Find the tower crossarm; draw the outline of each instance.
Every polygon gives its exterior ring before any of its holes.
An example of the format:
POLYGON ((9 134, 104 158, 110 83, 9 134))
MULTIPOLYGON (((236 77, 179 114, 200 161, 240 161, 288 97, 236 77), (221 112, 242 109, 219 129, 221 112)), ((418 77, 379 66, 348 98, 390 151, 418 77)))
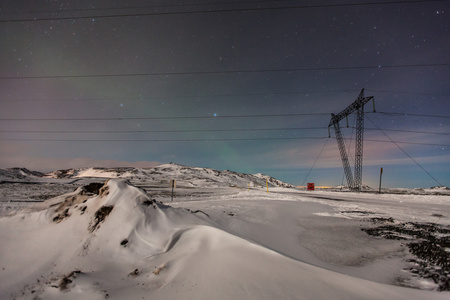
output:
POLYGON ((373 99, 373 96, 368 97, 364 97, 364 89, 362 89, 358 97, 355 101, 342 111, 340 113, 336 114, 332 114, 332 116, 328 127, 330 127, 339 122, 346 117, 357 110, 362 107, 368 102, 373 99))

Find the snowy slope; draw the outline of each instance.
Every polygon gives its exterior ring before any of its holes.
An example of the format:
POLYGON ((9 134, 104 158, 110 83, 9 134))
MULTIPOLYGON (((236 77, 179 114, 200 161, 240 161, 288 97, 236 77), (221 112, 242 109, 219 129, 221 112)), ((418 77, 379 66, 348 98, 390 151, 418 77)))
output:
POLYGON ((86 177, 109 178, 121 178, 133 181, 158 182, 167 182, 173 179, 182 185, 189 186, 218 187, 235 186, 239 187, 258 186, 266 186, 266 179, 269 183, 269 186, 295 187, 293 185, 285 183, 269 176, 261 174, 254 175, 239 173, 227 170, 223 171, 207 168, 190 167, 171 163, 162 165, 152 168, 89 168, 60 170, 48 173, 45 177, 50 178, 82 178, 86 177))
MULTIPOLYGON (((377 283, 334 272, 305 263, 223 230, 219 224, 201 213, 196 213, 183 208, 173 208, 150 199, 144 191, 121 179, 111 179, 105 186, 94 184, 48 201, 35 208, 33 212, 0 219, 0 238, 2 242, 0 248, 0 299, 210 299, 426 299, 448 299, 448 294, 411 289, 377 283)), ((246 197, 261 198, 265 193, 248 191, 246 197)), ((269 234, 262 226, 259 235, 269 234)), ((263 196, 276 199, 276 195, 263 196)))
POLYGON ((25 168, 10 168, 6 169, 0 169, 0 181, 4 181, 31 180, 42 177, 45 174, 35 171, 31 171, 25 168))

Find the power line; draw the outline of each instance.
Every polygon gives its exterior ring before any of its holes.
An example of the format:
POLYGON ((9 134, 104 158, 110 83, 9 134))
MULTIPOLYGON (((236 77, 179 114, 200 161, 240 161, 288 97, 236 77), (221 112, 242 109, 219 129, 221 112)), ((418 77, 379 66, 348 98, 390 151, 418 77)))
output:
POLYGON ((398 145, 398 142, 396 142, 393 140, 382 130, 368 117, 367 117, 369 121, 383 133, 390 141, 394 144, 408 157, 419 167, 435 181, 440 186, 442 186, 442 184, 433 176, 421 165, 410 155, 402 148, 398 145))
MULTIPOLYGON (((253 97, 262 96, 267 97, 308 94, 342 93, 353 93, 360 90, 353 90, 341 89, 339 90, 328 90, 324 91, 314 90, 309 91, 277 92, 256 93, 238 94, 221 94, 199 95, 168 96, 155 96, 147 97, 149 96, 129 97, 107 98, 76 98, 78 97, 70 98, 61 98, 19 99, 0 99, 0 103, 7 102, 78 102, 107 101, 111 102, 116 101, 148 101, 172 99, 176 100, 210 98, 212 99, 217 98, 247 97, 253 97)), ((450 95, 428 93, 422 92, 385 91, 369 89, 365 89, 367 91, 389 93, 400 93, 444 97, 450 97, 450 95)), ((408 113, 398 113, 405 116, 408 113)), ((394 113, 382 113, 387 115, 394 113)), ((267 99, 260 99, 265 100, 267 99)))
MULTIPOLYGON (((423 134, 443 135, 450 135, 450 133, 440 132, 419 131, 408 130, 392 129, 386 129, 382 128, 381 130, 394 132, 414 133, 423 134)), ((379 128, 365 128, 365 130, 380 130, 379 128)))
MULTIPOLYGON (((207 129, 185 130, 0 130, 0 133, 57 133, 55 134, 64 133, 64 134, 71 133, 99 133, 103 134, 114 133, 114 134, 121 133, 184 133, 207 132, 240 132, 263 131, 285 131, 308 130, 325 130, 329 127, 286 127, 284 128, 246 128, 224 129, 207 129)), ((450 133, 439 132, 421 131, 406 130, 394 129, 387 129, 383 128, 380 130, 398 132, 413 133, 423 134, 442 135, 450 135, 450 133)), ((378 128, 365 128, 365 130, 379 130, 378 128)))
MULTIPOLYGON (((383 128, 380 130, 395 132, 412 133, 423 134, 442 135, 450 135, 450 133, 446 132, 440 132, 422 131, 409 130, 395 129, 389 129, 383 128)), ((376 128, 365 128, 365 130, 370 130, 377 131, 381 129, 376 128)), ((355 129, 355 127, 351 126, 353 127, 345 127, 341 129, 343 129, 350 128, 355 129)))
MULTIPOLYGON (((36 11, 21 12, 15 13, 2 13, 5 15, 35 14, 50 13, 65 13, 69 12, 72 13, 76 12, 93 11, 121 10, 156 8, 185 7, 199 6, 216 5, 244 4, 254 4, 276 2, 293 2, 298 0, 284 0, 280 1, 266 0, 260 0, 258 1, 233 1, 221 2, 199 3, 176 4, 162 5, 131 6, 123 7, 90 8, 83 9, 65 10, 58 10, 36 11)), ((435 1, 431 0, 409 0, 404 1, 393 1, 357 3, 328 4, 316 5, 304 5, 304 8, 315 8, 335 6, 337 5, 342 6, 354 6, 375 5, 398 4, 406 4, 426 2, 435 2, 448 1, 446 0, 439 0, 435 1)), ((283 9, 281 6, 279 9, 283 9)), ((297 6, 301 8, 301 6, 297 6)))
POLYGON ((211 129, 189 130, 127 130, 113 131, 95 130, 85 131, 81 130, 73 131, 63 131, 41 130, 34 130, 36 131, 28 130, 30 131, 24 130, 20 131, 16 130, 0 130, 1 133, 183 133, 206 132, 237 132, 260 131, 279 131, 302 130, 324 130, 328 127, 299 127, 297 128, 266 128, 244 129, 211 129))
POLYGON ((424 92, 403 91, 384 90, 370 89, 366 89, 366 91, 369 91, 381 93, 392 93, 403 94, 422 95, 427 96, 444 97, 450 97, 450 95, 446 94, 440 94, 424 92))
POLYGON ((419 114, 411 113, 405 113, 387 112, 377 112, 377 113, 389 116, 401 116, 408 117, 406 116, 421 117, 439 118, 443 118, 450 119, 450 116, 440 115, 419 114))
MULTIPOLYGON (((186 119, 215 119, 238 118, 256 118, 279 117, 297 117, 320 116, 329 116, 330 113, 319 112, 317 113, 302 113, 280 114, 271 114, 249 115, 222 115, 200 116, 175 116, 153 117, 120 117, 76 118, 0 118, 0 122, 3 121, 111 121, 144 120, 163 120, 186 119)), ((368 112, 365 114, 379 114, 397 116, 431 117, 434 118, 450 118, 450 116, 439 115, 419 114, 400 113, 390 112, 375 112, 377 113, 368 112)), ((415 133, 431 133, 429 132, 417 132, 415 133)))
POLYGON ((141 73, 128 73, 106 74, 90 74, 68 75, 50 75, 28 76, 0 76, 0 80, 18 80, 41 79, 66 79, 70 78, 74 79, 83 78, 96 78, 103 77, 101 78, 130 77, 155 76, 170 76, 193 75, 203 75, 226 74, 243 74, 260 73, 283 72, 321 71, 352 70, 375 69, 411 68, 418 67, 435 67, 450 66, 450 63, 434 63, 430 64, 414 64, 392 65, 377 65, 357 66, 335 67, 325 67, 303 68, 270 69, 255 69, 239 70, 217 71, 204 71, 182 72, 163 72, 141 73))
POLYGON ((393 1, 375 2, 345 3, 310 5, 296 5, 290 6, 268 7, 246 8, 222 9, 212 9, 192 11, 178 11, 160 12, 125 14, 98 15, 80 16, 52 17, 44 17, 40 18, 36 17, 32 18, 16 19, 0 20, 0 23, 27 22, 45 21, 68 20, 96 19, 109 18, 141 17, 158 16, 183 15, 208 14, 215 13, 232 13, 241 12, 264 11, 286 10, 295 9, 325 8, 357 6, 380 5, 407 4, 410 3, 447 2, 450 0, 410 0, 408 1, 393 1))
POLYGON ((214 98, 218 97, 222 98, 227 97, 244 97, 267 96, 279 96, 290 95, 309 94, 332 93, 353 93, 358 90, 347 90, 343 89, 341 90, 313 91, 278 92, 257 93, 239 94, 221 94, 199 95, 168 96, 155 96, 149 97, 145 96, 139 97, 131 97, 109 98, 82 98, 62 99, 58 98, 52 99, 0 99, 0 103, 3 102, 64 102, 105 101, 140 101, 162 99, 179 99, 183 100, 187 98, 214 98))
POLYGON ((188 130, 62 130, 58 131, 54 130, 0 130, 0 133, 116 133, 179 133, 183 133, 206 132, 237 132, 260 131, 279 131, 302 130, 326 130, 328 127, 298 127, 294 128, 293 127, 289 128, 254 128, 232 129, 210 129, 188 130))
POLYGON ((231 141, 254 141, 277 140, 313 140, 328 139, 327 135, 322 137, 275 137, 253 138, 216 138, 184 139, 94 139, 32 139, 10 138, 0 138, 0 140, 9 141, 42 142, 208 142, 231 141))
POLYGON ((137 120, 163 120, 186 119, 216 119, 239 118, 255 118, 278 117, 299 117, 314 116, 331 115, 328 113, 300 113, 296 114, 272 114, 250 115, 230 115, 202 116, 187 116, 147 117, 116 117, 94 118, 4 118, 0 119, 0 121, 114 121, 137 120))
MULTIPOLYGON (((328 136, 319 136, 317 137, 272 137, 250 138, 209 138, 187 139, 56 139, 38 138, 34 139, 24 138, 0 138, 0 140, 5 141, 12 141, 35 142, 208 142, 231 141, 258 141, 281 140, 313 140, 328 139, 328 136)), ((450 144, 441 144, 427 143, 390 141, 382 140, 365 139, 365 141, 402 144, 417 145, 439 147, 450 147, 450 144)))
POLYGON ((304 186, 305 183, 311 172, 315 166, 326 145, 329 139, 326 139, 324 144, 318 155, 315 160, 312 166, 308 172, 306 176, 301 185, 304 186))
POLYGON ((441 147, 450 147, 450 144, 445 144, 429 143, 411 142, 393 141, 380 140, 370 139, 363 139, 366 141, 376 142, 387 143, 391 143, 393 142, 399 144, 418 145, 426 146, 441 147))
MULTIPOLYGON (((123 10, 157 8, 162 9, 160 8, 180 7, 203 6, 212 5, 235 4, 249 4, 269 2, 275 2, 272 0, 259 0, 255 1, 233 1, 221 2, 199 3, 177 4, 155 5, 136 6, 116 7, 106 7, 94 8, 76 9, 58 10, 36 11, 21 12, 11 13, 2 13, 5 15, 36 14, 49 13, 59 13, 93 11, 121 10, 123 10)), ((296 1, 298 0, 281 0, 284 2, 289 2, 296 1)))
MULTIPOLYGON (((289 92, 276 92, 256 93, 234 94, 221 94, 199 95, 168 96, 155 96, 147 97, 149 96, 108 98, 76 98, 78 97, 70 98, 57 98, 49 99, 51 98, 29 99, 0 99, 0 103, 5 102, 68 102, 101 101, 150 101, 160 99, 181 99, 181 100, 189 98, 216 98, 245 97, 268 96, 278 96, 291 95, 312 94, 339 93, 353 93, 360 90, 341 89, 336 90, 327 90, 323 91, 315 90, 295 91, 289 92)), ((384 93, 399 93, 430 96, 443 97, 450 97, 450 95, 421 92, 393 91, 378 90, 370 89, 365 89, 368 91, 384 93)))

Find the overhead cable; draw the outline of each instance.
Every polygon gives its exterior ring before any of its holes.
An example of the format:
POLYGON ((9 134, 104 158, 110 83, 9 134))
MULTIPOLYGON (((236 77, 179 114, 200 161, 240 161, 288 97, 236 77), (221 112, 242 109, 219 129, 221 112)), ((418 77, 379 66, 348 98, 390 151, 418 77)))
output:
POLYGON ((420 164, 410 155, 402 148, 397 144, 400 142, 396 142, 392 139, 381 129, 368 117, 367 118, 368 120, 384 134, 390 141, 391 142, 395 145, 420 168, 427 174, 428 174, 430 178, 432 178, 439 186, 443 186, 442 185, 434 176, 432 176, 430 172, 429 172, 420 164))
MULTIPOLYGON (((37 142, 208 142, 231 141, 255 141, 278 140, 318 140, 330 138, 327 136, 319 136, 317 137, 272 137, 250 138, 215 138, 181 139, 61 139, 39 138, 32 139, 28 138, 0 138, 0 140, 7 141, 37 142)), ((450 144, 423 143, 415 142, 402 142, 396 141, 393 143, 400 144, 419 145, 423 146, 444 147, 450 147, 450 144)), ((365 141, 377 142, 384 143, 391 143, 394 141, 379 140, 369 139, 365 139, 365 141)))
POLYGON ((440 94, 427 92, 407 91, 386 90, 370 89, 366 89, 364 90, 373 92, 382 93, 386 93, 403 94, 422 95, 426 96, 441 97, 450 97, 450 95, 448 94, 440 94))
MULTIPOLYGON (((249 115, 220 115, 198 116, 172 116, 150 117, 113 117, 83 118, 0 118, 0 122, 3 121, 105 121, 150 120, 163 120, 186 119, 215 119, 238 118, 256 118, 279 117, 297 117, 320 116, 328 116, 332 113, 322 112, 318 112, 316 113, 302 113, 280 114, 271 114, 249 115)), ((440 115, 418 114, 391 112, 367 112, 364 114, 379 114, 397 116, 431 117, 432 118, 450 118, 450 116, 440 115)), ((423 133, 431 133, 433 132, 426 132, 412 131, 410 132, 423 133)), ((434 133, 432 134, 442 134, 446 135, 448 133, 434 133)), ((392 129, 385 129, 386 130, 397 131, 392 129)))
POLYGON ((279 131, 302 130, 326 130, 328 127, 291 127, 289 128, 254 128, 220 129, 208 129, 186 130, 57 130, 0 130, 0 133, 66 133, 106 133, 115 133, 113 134, 122 133, 183 133, 206 132, 236 132, 259 131, 279 131))
POLYGON ((387 112, 379 112, 377 111, 378 114, 381 114, 389 116, 401 116, 406 117, 410 116, 417 117, 422 117, 439 118, 443 118, 450 119, 450 116, 446 115, 435 115, 423 114, 409 113, 405 113, 387 112))
POLYGON ((131 77, 154 76, 170 76, 193 75, 233 74, 265 73, 276 72, 291 72, 314 71, 325 71, 348 70, 377 69, 409 68, 418 67, 437 67, 450 66, 450 62, 443 62, 441 63, 417 64, 376 65, 356 66, 328 67, 317 67, 274 69, 258 69, 236 70, 209 71, 171 72, 157 72, 127 73, 105 74, 88 74, 68 75, 70 74, 62 75, 41 75, 19 76, 0 76, 0 80, 19 80, 42 79, 62 79, 97 78, 131 77))
POLYGON ((307 174, 301 185, 304 186, 305 183, 311 172, 315 166, 325 147, 329 139, 326 139, 324 144, 315 160, 307 174))
POLYGON ((28 99, 21 99, 17 98, 11 99, 0 99, 0 103, 5 102, 63 102, 106 101, 144 101, 148 100, 152 101, 158 99, 178 99, 183 100, 187 98, 213 98, 250 97, 263 96, 268 97, 277 96, 305 94, 337 93, 353 93, 359 90, 347 90, 344 89, 340 90, 312 91, 277 92, 255 93, 231 94, 221 94, 199 95, 168 96, 149 96, 109 98, 76 98, 78 97, 70 98, 50 98, 28 99))
POLYGON ((231 141, 254 141, 277 140, 313 140, 328 139, 327 135, 322 137, 274 137, 252 138, 216 138, 183 139, 39 139, 11 138, 0 138, 0 140, 11 141, 20 141, 33 142, 37 141, 42 142, 208 142, 231 141))
POLYGON ((397 4, 418 3, 441 2, 447 2, 450 0, 407 0, 405 1, 394 1, 372 2, 346 3, 325 4, 305 5, 280 6, 276 7, 237 8, 225 9, 212 9, 189 11, 177 11, 155 12, 128 13, 104 15, 94 15, 54 17, 38 17, 18 19, 12 19, 0 20, 0 23, 27 22, 46 21, 69 20, 96 19, 115 18, 138 17, 163 16, 178 15, 194 15, 201 14, 224 13, 249 12, 256 11, 270 11, 283 10, 300 9, 323 8, 345 7, 356 6, 379 5, 390 5, 397 4))
POLYGON ((0 118, 0 121, 114 121, 137 120, 163 120, 186 119, 216 119, 239 118, 255 118, 278 117, 299 117, 314 116, 329 115, 329 113, 300 113, 296 114, 292 113, 293 114, 271 114, 249 115, 221 115, 199 116, 176 116, 154 117, 109 117, 87 118, 0 118))

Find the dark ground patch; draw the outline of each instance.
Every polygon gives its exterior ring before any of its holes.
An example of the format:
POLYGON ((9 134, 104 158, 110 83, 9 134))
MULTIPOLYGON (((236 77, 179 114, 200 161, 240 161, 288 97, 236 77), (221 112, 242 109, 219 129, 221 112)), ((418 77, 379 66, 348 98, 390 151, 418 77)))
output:
POLYGON ((393 223, 394 223, 394 219, 391 217, 386 218, 384 217, 372 217, 371 219, 370 217, 370 222, 374 223, 375 224, 393 223))
POLYGON ((439 285, 439 290, 444 291, 450 291, 450 256, 448 250, 450 247, 450 236, 443 237, 431 237, 430 239, 408 244, 409 251, 419 258, 415 262, 419 267, 411 270, 412 272, 416 272, 422 277, 432 279, 435 283, 439 285))
POLYGON ((100 225, 101 223, 105 221, 106 217, 110 214, 113 209, 113 206, 103 206, 95 213, 95 217, 92 224, 90 225, 89 230, 91 232, 95 231, 100 225))
POLYGON ((98 195, 100 193, 100 189, 104 186, 104 183, 101 183, 93 182, 87 185, 83 186, 83 189, 88 193, 90 193, 98 195))
POLYGON ((54 217, 53 218, 53 222, 58 223, 59 223, 70 216, 69 212, 69 208, 67 208, 65 209, 54 217))
POLYGON ((66 291, 70 289, 70 286, 75 278, 76 278, 78 273, 79 274, 82 272, 78 270, 74 270, 76 271, 73 271, 69 274, 63 277, 60 281, 58 287, 61 291, 66 291))
POLYGON ((143 200, 142 205, 147 206, 151 206, 156 209, 157 208, 157 204, 155 199, 148 199, 144 201, 143 200))
POLYGON ((341 202, 352 202, 351 200, 335 198, 327 197, 323 196, 319 196, 305 195, 307 197, 311 198, 322 199, 334 201, 341 202))
POLYGON ((135 270, 129 273, 128 276, 134 278, 136 278, 141 272, 140 273, 139 269, 135 269, 135 270))
POLYGON ((342 211, 341 213, 353 214, 357 214, 366 215, 374 214, 373 212, 365 211, 359 211, 356 210, 352 211, 342 211))
MULTIPOLYGON (((57 223, 61 222, 70 216, 70 211, 72 207, 76 208, 79 205, 86 202, 89 197, 88 195, 83 195, 85 194, 81 193, 80 194, 68 196, 65 199, 62 203, 57 204, 58 206, 55 211, 55 214, 53 218, 53 221, 57 223)), ((84 213, 84 211, 81 212, 84 213)))
POLYGON ((415 259, 409 259, 407 262, 413 265, 407 270, 415 276, 433 280, 438 286, 438 291, 450 291, 450 227, 448 227, 433 223, 419 223, 411 222, 396 224, 386 224, 384 223, 394 223, 393 218, 377 218, 374 223, 378 224, 383 223, 385 224, 377 227, 371 228, 362 228, 363 231, 370 235, 380 237, 387 239, 401 240, 405 240, 410 253, 414 255, 415 259), (385 221, 380 219, 386 219, 385 221))

